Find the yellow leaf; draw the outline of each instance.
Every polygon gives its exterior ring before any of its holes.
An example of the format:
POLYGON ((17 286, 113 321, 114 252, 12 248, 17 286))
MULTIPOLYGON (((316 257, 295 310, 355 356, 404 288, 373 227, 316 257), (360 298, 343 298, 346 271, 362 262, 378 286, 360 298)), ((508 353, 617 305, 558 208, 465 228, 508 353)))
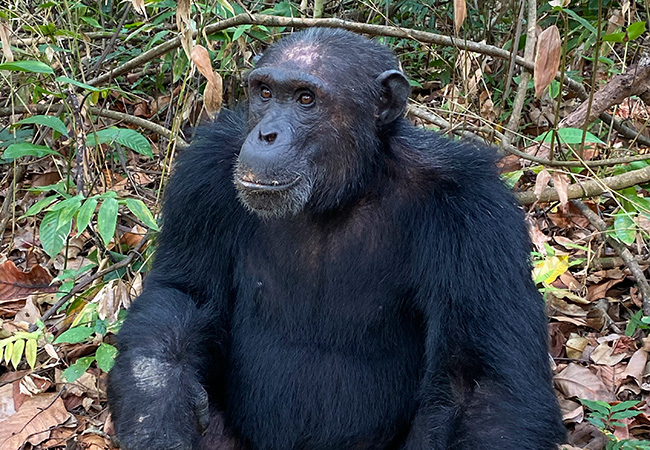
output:
POLYGON ((25 352, 25 356, 30 367, 30 368, 34 369, 36 361, 37 351, 37 341, 34 339, 30 339, 26 341, 25 352))
POLYGON ((533 277, 536 283, 540 283, 549 284, 556 280, 558 277, 568 270, 569 266, 568 261, 568 255, 562 255, 560 256, 554 256, 546 259, 536 265, 533 271, 533 277))
POLYGON ((11 355, 12 357, 14 343, 12 342, 11 342, 6 345, 4 353, 4 360, 8 365, 11 360, 11 355))
POLYGON ((11 359, 11 363, 16 370, 22 358, 22 357, 25 346, 25 340, 17 340, 14 344, 11 359))

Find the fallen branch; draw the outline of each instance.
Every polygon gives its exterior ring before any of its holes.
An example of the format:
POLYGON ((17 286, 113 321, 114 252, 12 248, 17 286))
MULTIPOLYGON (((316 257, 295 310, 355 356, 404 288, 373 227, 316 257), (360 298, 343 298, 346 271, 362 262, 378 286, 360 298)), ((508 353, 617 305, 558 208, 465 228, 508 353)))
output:
POLYGON ((575 127, 580 128, 596 119, 600 114, 604 112, 612 106, 620 104, 627 98, 631 96, 641 96, 650 92, 650 56, 644 58, 636 65, 629 68, 625 73, 614 76, 607 84, 593 95, 590 112, 589 109, 589 103, 585 102, 561 121, 560 127, 575 127))
MULTIPOLYGON (((641 169, 635 170, 618 175, 597 180, 587 180, 578 184, 573 184, 568 187, 568 199, 574 199, 597 196, 607 191, 618 190, 636 185, 645 183, 650 181, 650 167, 646 167, 641 169)), ((520 192, 515 194, 517 198, 522 205, 527 205, 532 204, 538 201, 545 203, 559 200, 559 196, 556 188, 546 188, 538 198, 533 191, 520 192)))

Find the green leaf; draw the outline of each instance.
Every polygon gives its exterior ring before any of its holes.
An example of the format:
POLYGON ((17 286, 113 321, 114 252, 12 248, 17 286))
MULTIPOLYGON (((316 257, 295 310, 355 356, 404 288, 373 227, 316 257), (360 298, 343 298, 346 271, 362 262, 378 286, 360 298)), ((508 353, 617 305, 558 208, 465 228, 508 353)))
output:
POLYGON ((22 120, 16 123, 16 125, 29 124, 37 124, 49 127, 56 131, 65 136, 69 136, 68 131, 65 125, 59 118, 55 116, 45 115, 37 115, 22 120))
POLYGON ((141 134, 134 130, 123 128, 108 128, 89 135, 87 142, 89 146, 94 146, 115 141, 124 146, 131 149, 136 152, 149 157, 153 157, 153 150, 148 140, 141 134))
POLYGON ((246 31, 252 27, 252 25, 248 24, 250 25, 244 25, 238 26, 233 34, 233 36, 232 40, 234 41, 236 40, 243 35, 245 31, 246 31))
POLYGON ((595 27, 588 21, 576 13, 575 11, 566 8, 562 10, 564 11, 583 26, 593 33, 593 34, 597 34, 597 31, 595 27))
POLYGON ((603 36, 602 40, 608 42, 615 42, 619 43, 624 42, 627 36, 628 35, 624 32, 614 32, 616 33, 611 33, 604 36, 603 36))
POLYGON ((14 344, 12 353, 11 358, 11 363, 16 370, 22 358, 25 345, 25 340, 21 339, 15 341, 14 344))
MULTIPOLYGON (((640 402, 637 400, 631 400, 629 401, 625 401, 612 406, 611 411, 613 412, 617 412, 625 410, 632 407, 635 407, 640 402)), ((639 311, 639 313, 642 313, 642 311, 639 311)), ((639 315, 638 317, 640 317, 640 314, 639 315)))
MULTIPOLYGON (((583 130, 576 128, 568 128, 561 128, 557 130, 557 134, 561 141, 567 144, 579 144, 582 142, 583 130)), ((591 143, 604 144, 604 142, 590 132, 585 132, 585 143, 591 143)), ((538 142, 550 142, 552 138, 552 130, 550 130, 538 136, 534 140, 538 142)))
POLYGON ((25 356, 30 368, 34 369, 36 361, 37 351, 37 341, 34 339, 28 339, 26 342, 25 352, 25 356))
POLYGON ((59 153, 43 145, 37 145, 30 143, 24 142, 22 143, 16 143, 9 145, 2 155, 3 159, 12 160, 20 157, 29 156, 42 157, 49 154, 57 154, 59 153))
POLYGON ((98 201, 96 197, 92 197, 85 200, 78 212, 76 222, 78 233, 80 234, 86 229, 90 222, 95 211, 98 201))
POLYGON ((628 245, 632 245, 635 241, 636 233, 636 228, 633 220, 629 216, 629 214, 621 210, 616 216, 614 223, 614 229, 616 237, 622 242, 628 245))
POLYGON ((94 332, 93 328, 81 326, 78 327, 70 328, 57 337, 53 344, 69 343, 73 344, 78 343, 85 342, 94 332))
POLYGON ((28 209, 29 210, 25 213, 25 217, 29 217, 37 214, 59 198, 58 194, 57 195, 49 196, 42 199, 38 201, 28 209))
POLYGON ((93 362, 95 358, 94 356, 86 356, 86 357, 79 358, 78 360, 62 373, 63 378, 66 382, 71 383, 75 381, 82 376, 93 362))
POLYGON ((611 408, 609 404, 603 401, 595 401, 584 399, 579 399, 579 401, 593 411, 598 412, 605 416, 609 415, 611 408))
POLYGON ((612 420, 617 420, 634 417, 642 413, 641 411, 633 410, 624 410, 626 411, 622 411, 612 414, 610 418, 612 420))
POLYGON ((81 88, 84 89, 96 92, 101 92, 101 89, 99 89, 95 87, 75 80, 68 77, 62 76, 55 78, 55 81, 61 83, 65 83, 73 85, 81 88))
POLYGON ((96 28, 102 28, 98 21, 95 19, 91 17, 86 16, 82 16, 79 18, 83 21, 96 28))
POLYGON ((644 21, 641 21, 630 24, 627 29, 628 38, 629 40, 633 40, 637 38, 643 34, 645 32, 646 28, 646 22, 644 21))
POLYGON ((98 213, 97 222, 98 232, 107 246, 115 233, 118 215, 118 200, 111 198, 107 198, 103 200, 98 213))
POLYGON ((56 256, 62 249, 71 230, 71 221, 65 222, 59 222, 60 212, 58 211, 49 211, 43 218, 39 229, 40 231, 40 240, 44 250, 50 257, 56 256))
POLYGON ((114 365, 114 361, 117 354, 117 349, 113 346, 109 344, 103 343, 99 347, 96 352, 96 358, 97 364, 99 368, 106 372, 110 371, 114 365))
POLYGON ((53 69, 45 63, 38 61, 28 60, 26 61, 17 61, 6 63, 0 64, 0 70, 18 71, 35 73, 54 74, 53 69))
POLYGON ((149 210, 146 206, 141 200, 128 198, 130 199, 126 199, 126 205, 129 210, 148 227, 156 231, 160 230, 153 216, 149 210))
POLYGON ((62 227, 66 225, 67 223, 72 221, 72 219, 79 209, 81 205, 81 201, 83 197, 76 195, 57 204, 50 208, 50 211, 59 211, 59 219, 58 217, 59 226, 62 227))

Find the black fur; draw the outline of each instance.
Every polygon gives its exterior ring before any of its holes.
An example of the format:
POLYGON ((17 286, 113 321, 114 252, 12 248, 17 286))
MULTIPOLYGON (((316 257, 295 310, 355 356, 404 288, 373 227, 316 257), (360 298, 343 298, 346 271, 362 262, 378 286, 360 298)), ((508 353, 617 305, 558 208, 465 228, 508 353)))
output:
POLYGON ((488 150, 447 140, 398 119, 385 126, 374 126, 372 98, 382 94, 371 83, 379 73, 398 68, 390 51, 350 33, 323 29, 299 33, 273 46, 259 64, 273 67, 291 44, 315 42, 325 47, 327 60, 343 58, 331 76, 350 92, 359 107, 338 132, 331 116, 332 133, 313 138, 327 143, 310 158, 311 195, 301 209, 274 216, 247 210, 232 181, 240 149, 259 117, 225 110, 181 158, 167 192, 159 247, 153 270, 117 338, 120 352, 109 379, 109 398, 118 437, 128 450, 173 449, 325 449, 552 450, 564 438, 563 429, 551 385, 543 302, 531 279, 528 257, 530 246, 522 214, 494 170, 494 157, 488 150), (205 419, 202 387, 207 391, 212 420, 203 439, 198 432, 205 419), (335 43, 347 43, 345 54, 337 56, 335 43))

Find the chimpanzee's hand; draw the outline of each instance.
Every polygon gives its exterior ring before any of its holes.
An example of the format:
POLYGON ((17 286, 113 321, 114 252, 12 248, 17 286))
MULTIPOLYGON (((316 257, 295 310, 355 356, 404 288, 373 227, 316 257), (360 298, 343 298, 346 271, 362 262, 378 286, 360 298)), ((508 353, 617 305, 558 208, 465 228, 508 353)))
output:
POLYGON ((127 450, 190 450, 197 448, 200 436, 210 424, 208 394, 198 381, 195 375, 189 371, 152 358, 141 357, 132 359, 130 364, 116 365, 111 372, 110 393, 110 404, 118 440, 122 449, 127 450))

